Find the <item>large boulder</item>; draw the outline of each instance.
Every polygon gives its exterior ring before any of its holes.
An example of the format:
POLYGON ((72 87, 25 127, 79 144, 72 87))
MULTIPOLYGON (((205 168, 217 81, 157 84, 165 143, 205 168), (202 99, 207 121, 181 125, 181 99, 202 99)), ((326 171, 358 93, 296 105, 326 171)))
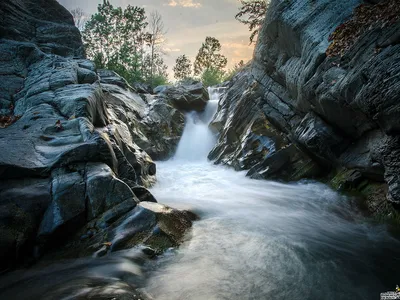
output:
POLYGON ((147 247, 145 252, 151 256, 159 254, 170 248, 179 246, 185 239, 187 231, 192 225, 192 222, 198 218, 192 212, 177 210, 172 208, 158 203, 145 201, 139 202, 132 201, 129 203, 124 203, 98 216, 77 231, 75 235, 70 238, 66 244, 52 251, 48 254, 47 259, 55 257, 60 258, 70 258, 91 256, 95 256, 99 257, 104 256, 108 253, 131 248, 140 245, 147 247))
MULTIPOLYGON (((220 132, 219 142, 211 153, 209 158, 243 169, 252 169, 249 173, 252 177, 290 180, 299 176, 286 176, 291 172, 296 175, 299 170, 303 177, 314 177, 318 175, 352 174, 356 170, 363 180, 357 179, 357 183, 363 185, 386 184, 377 190, 381 193, 387 191, 387 201, 400 204, 398 150, 399 119, 400 67, 400 47, 399 40, 400 23, 397 0, 381 1, 377 4, 363 3, 359 0, 343 1, 316 1, 311 4, 306 1, 284 1, 272 0, 264 24, 260 32, 252 63, 229 82, 229 86, 212 126, 220 132), (243 145, 251 144, 254 139, 254 121, 260 127, 265 124, 274 131, 265 134, 269 141, 278 135, 283 137, 283 147, 276 147, 273 155, 262 156, 258 151, 245 151, 243 145), (353 26, 361 16, 368 26, 353 26), (315 167, 307 168, 310 164, 320 166, 321 174, 315 167), (241 119, 250 126, 239 125, 241 119), (295 166, 304 161, 300 170, 295 166), (249 162, 241 166, 240 161, 249 162), (341 172, 345 168, 352 172, 341 172), (276 169, 286 170, 283 174, 276 169), (360 9, 356 8, 361 4, 365 5, 360 9)), ((261 143, 256 148, 268 154, 271 148, 261 143)), ((376 197, 376 205, 368 199, 370 208, 380 206, 381 197, 376 197)), ((390 215, 390 209, 385 210, 385 214, 390 215)))
POLYGON ((195 83, 176 85, 178 86, 162 86, 158 87, 153 91, 158 95, 163 98, 174 107, 179 110, 184 112, 195 111, 199 112, 204 111, 205 108, 209 99, 208 91, 204 87, 202 83, 198 82, 193 82, 195 83))

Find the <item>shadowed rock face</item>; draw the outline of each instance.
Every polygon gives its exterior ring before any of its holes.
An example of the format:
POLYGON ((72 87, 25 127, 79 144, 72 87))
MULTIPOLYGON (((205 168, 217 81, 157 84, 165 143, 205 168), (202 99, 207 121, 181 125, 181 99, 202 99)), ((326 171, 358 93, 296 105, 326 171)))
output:
POLYGON ((63 243, 88 223, 106 228, 135 208, 141 200, 156 201, 146 189, 155 182, 156 166, 146 151, 158 158, 166 158, 174 151, 183 129, 184 116, 166 103, 162 103, 150 95, 139 94, 114 72, 96 70, 94 63, 85 59, 80 35, 69 12, 54 0, 39 1, 21 0, 0 2, 0 116, 13 117, 16 121, 11 125, 0 129, 0 190, 0 269, 12 267, 26 256, 32 256, 34 247, 37 255, 59 243, 63 243))
POLYGON ((261 30, 252 63, 232 80, 214 122, 221 134, 218 144, 210 154, 210 158, 244 169, 252 169, 251 176, 263 178, 293 179, 293 174, 301 168, 307 169, 312 164, 311 173, 300 171, 301 177, 315 177, 320 175, 314 166, 325 174, 331 170, 335 173, 342 168, 359 171, 364 181, 387 182, 387 200, 400 204, 398 155, 399 147, 399 133, 400 57, 399 20, 386 26, 373 26, 365 31, 341 57, 327 57, 325 53, 329 45, 328 37, 338 25, 351 18, 353 11, 362 1, 300 1, 271 1, 264 25, 261 30), (295 160, 297 165, 291 172, 292 176, 286 177, 288 168, 294 168, 288 157, 275 172, 269 172, 276 167, 273 156, 279 153, 282 143, 276 142, 277 136, 283 136, 283 148, 293 143, 301 160, 295 160), (250 156, 255 158, 253 163, 242 145, 252 143, 256 134, 271 142, 254 145, 250 156), (273 132, 258 133, 261 126, 274 128, 273 132), (241 120, 252 126, 241 126, 241 120), (241 164, 242 160, 250 161, 250 164, 241 164))
POLYGON ((43 52, 67 56, 85 57, 79 31, 74 25, 72 15, 62 6, 57 1, 37 0, 15 0, 13 1, 2 1, 0 4, 0 37, 6 39, 14 40, 20 42, 26 42, 36 44, 43 52))

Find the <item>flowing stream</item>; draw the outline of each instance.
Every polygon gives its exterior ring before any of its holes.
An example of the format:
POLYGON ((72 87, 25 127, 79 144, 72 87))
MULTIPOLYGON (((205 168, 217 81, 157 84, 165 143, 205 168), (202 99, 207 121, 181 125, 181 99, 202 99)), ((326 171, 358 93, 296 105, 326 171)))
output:
POLYGON ((317 300, 322 299, 379 299, 379 293, 394 289, 400 282, 400 242, 389 234, 385 226, 372 224, 360 214, 350 198, 338 194, 323 184, 312 182, 285 184, 275 182, 251 180, 245 177, 245 173, 214 165, 206 160, 207 155, 217 139, 208 129, 208 124, 216 111, 218 103, 218 93, 214 90, 206 110, 203 114, 188 113, 184 133, 174 158, 169 161, 158 163, 158 182, 152 190, 159 202, 175 207, 194 211, 202 218, 194 224, 187 240, 179 249, 168 251, 158 259, 149 261, 136 249, 117 252, 102 258, 88 258, 36 267, 28 271, 20 270, 0 278, 0 299, 140 299, 134 288, 137 287, 157 300, 202 300, 225 299, 233 300, 252 299, 256 300, 301 299, 317 300), (104 294, 116 296, 104 298, 104 294))
POLYGON ((208 300, 217 299, 379 299, 379 292, 394 290, 396 283, 400 284, 400 243, 390 236, 384 226, 375 226, 367 222, 354 206, 349 198, 339 195, 323 184, 308 182, 289 184, 266 181, 251 180, 242 173, 209 163, 206 158, 216 139, 207 127, 216 110, 218 94, 211 90, 213 97, 203 115, 188 114, 185 130, 175 157, 170 161, 158 163, 158 184, 151 190, 159 201, 181 209, 191 209, 201 216, 201 220, 195 223, 189 240, 173 255, 166 255, 159 260, 147 284, 146 291, 156 299, 208 300))

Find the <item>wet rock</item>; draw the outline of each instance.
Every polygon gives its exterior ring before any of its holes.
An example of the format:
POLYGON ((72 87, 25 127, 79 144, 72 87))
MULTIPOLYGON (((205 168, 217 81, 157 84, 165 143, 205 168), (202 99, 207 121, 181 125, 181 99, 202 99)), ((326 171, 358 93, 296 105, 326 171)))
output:
MULTIPOLYGON (((132 144, 133 139, 138 146, 135 150, 138 153, 146 153, 156 160, 164 160, 169 158, 174 154, 184 128, 184 114, 171 106, 163 99, 153 95, 145 94, 139 95, 118 75, 111 71, 106 71, 102 70, 100 76, 103 90, 106 95, 105 100, 109 108, 109 114, 114 124, 111 131, 118 140, 124 139, 126 143, 132 144), (109 77, 113 78, 113 82, 123 82, 124 84, 115 85, 110 83, 109 77)), ((151 173, 156 172, 153 165, 147 170, 151 173)), ((119 173, 131 173, 123 171, 119 173)))
MULTIPOLYGON (((35 248, 38 257, 45 251, 65 243, 77 235, 87 241, 95 239, 98 230, 105 230, 122 218, 140 202, 131 189, 139 186, 148 187, 155 183, 156 166, 147 150, 157 158, 167 158, 173 153, 183 129, 184 118, 182 113, 151 95, 140 94, 115 72, 97 69, 94 63, 85 59, 80 33, 74 25, 72 15, 55 0, 34 2, 29 0, 6 1, 0 2, 0 31, 3 38, 0 42, 0 115, 15 117, 17 121, 10 126, 0 129, 0 146, 2 150, 0 157, 0 230, 4 237, 0 244, 0 252, 3 258, 0 271, 21 262, 24 256, 32 256, 35 248), (91 222, 97 225, 86 228, 91 222)), ((156 200, 143 189, 137 191, 142 200, 156 200)))
POLYGON ((160 85, 162 86, 158 86, 153 89, 153 93, 156 94, 162 93, 163 92, 167 90, 170 86, 168 85, 160 85))
POLYGON ((52 182, 52 201, 44 214, 38 233, 39 240, 56 233, 55 232, 63 227, 68 231, 75 231, 84 225, 85 215, 85 185, 83 176, 77 172, 67 173, 62 172, 62 173, 54 175, 52 182))
POLYGON ((232 166, 239 170, 248 170, 269 157, 277 151, 289 143, 287 139, 268 122, 265 115, 260 106, 261 96, 259 86, 251 78, 247 73, 241 73, 232 80, 228 87, 219 104, 219 109, 210 126, 216 131, 220 131, 218 142, 209 155, 209 159, 213 160, 217 163, 221 163, 232 166))
POLYGON ((49 179, 27 178, 23 181, 17 180, 2 180, 0 183, 0 231, 1 236, 0 243, 0 254, 2 258, 0 262, 0 269, 7 269, 16 265, 25 255, 30 254, 30 250, 35 242, 35 236, 43 216, 47 208, 51 202, 51 195, 49 179))
POLYGON ((157 203, 149 202, 142 202, 131 212, 131 216, 124 220, 122 224, 118 226, 112 234, 113 236, 111 251, 114 251, 132 247, 140 243, 150 247, 160 253, 171 247, 175 247, 184 241, 185 234, 192 225, 192 215, 184 211, 180 211, 157 203))
POLYGON ((348 145, 348 143, 344 137, 336 133, 331 126, 330 126, 315 114, 309 113, 304 118, 298 126, 294 134, 297 142, 318 159, 322 162, 328 165, 333 164, 348 145))
POLYGON ((110 167, 105 164, 88 163, 86 167, 86 191, 88 220, 91 220, 97 217, 102 213, 109 210, 118 205, 124 202, 131 203, 131 209, 139 202, 139 200, 127 184, 115 177, 110 167))
POLYGON ((149 84, 141 83, 138 82, 133 84, 133 88, 137 93, 146 94, 151 94, 154 92, 149 84))
POLYGON ((201 83, 193 83, 193 84, 173 86, 165 86, 157 87, 154 91, 158 96, 163 98, 175 108, 181 111, 187 112, 190 111, 196 111, 200 112, 204 110, 206 106, 209 99, 209 96, 207 91, 201 83))
POLYGON ((199 218, 193 212, 177 210, 164 205, 152 202, 141 202, 132 209, 128 207, 126 201, 109 210, 99 217, 92 220, 64 245, 55 249, 45 256, 46 259, 60 259, 81 257, 88 256, 103 256, 110 252, 114 252, 135 247, 152 249, 144 252, 149 256, 159 255, 172 247, 176 247, 186 240, 186 235, 193 224, 191 223, 199 218), (113 212, 119 212, 114 215, 113 212))
MULTIPOLYGON (((329 36, 338 26, 351 18, 355 8, 360 5, 360 1, 319 1, 311 4, 303 1, 277 1, 271 1, 254 53, 253 61, 228 83, 226 94, 220 102, 219 109, 211 126, 219 135, 219 140, 209 157, 217 163, 223 163, 239 169, 250 169, 249 175, 258 178, 291 179, 303 176, 308 178, 316 176, 314 165, 320 168, 319 176, 328 176, 329 171, 336 172, 342 168, 354 171, 354 179, 349 178, 348 186, 357 185, 361 177, 381 186, 383 179, 388 186, 386 199, 393 203, 400 203, 398 167, 399 104, 396 100, 400 92, 400 83, 398 75, 400 71, 400 47, 398 36, 400 25, 398 20, 390 24, 370 26, 348 49, 344 49, 341 56, 327 58, 326 51, 330 43, 329 36), (283 143, 279 146, 273 144, 276 152, 263 150, 266 155, 259 155, 257 143, 251 148, 254 138, 254 124, 262 124, 266 121, 278 134, 264 134, 270 141, 275 136, 282 136, 283 143), (292 143, 297 149, 294 153, 284 154, 292 148, 292 143), (252 126, 237 125, 241 122, 252 126), (307 171, 307 165, 314 166, 307 171), (290 176, 291 171, 298 175, 290 176), (295 172, 300 169, 307 172, 295 172)), ((381 197, 376 197, 376 206, 369 200, 369 207, 380 206, 381 197)))
POLYGON ((154 197, 150 192, 150 191, 143 187, 139 186, 135 187, 132 190, 135 195, 139 200, 141 202, 152 202, 157 203, 157 201, 154 197))
POLYGON ((2 17, 0 20, 0 29, 2 38, 22 42, 32 42, 37 45, 44 53, 51 53, 63 56, 84 56, 84 51, 79 31, 74 25, 73 19, 70 13, 60 4, 56 1, 44 1, 39 3, 25 0, 16 0, 14 1, 2 1, 0 4, 0 13, 2 17))
POLYGON ((274 153, 252 167, 246 175, 254 179, 271 179, 289 181, 295 181, 304 178, 315 178, 322 173, 320 168, 317 163, 300 150, 293 144, 292 144, 274 153))

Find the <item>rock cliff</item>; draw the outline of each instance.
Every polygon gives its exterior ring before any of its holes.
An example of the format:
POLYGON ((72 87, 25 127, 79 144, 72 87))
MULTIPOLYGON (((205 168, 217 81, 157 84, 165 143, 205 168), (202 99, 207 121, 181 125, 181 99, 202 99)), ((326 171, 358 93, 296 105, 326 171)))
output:
MULTIPOLYGON (((171 210, 157 204, 140 206, 140 201, 156 201, 146 189, 155 182, 156 166, 152 159, 165 159, 173 153, 183 129, 184 115, 156 96, 139 93, 114 72, 96 69, 94 63, 85 59, 81 37, 69 12, 54 0, 7 0, 0 3, 0 127, 0 243, 1 269, 12 267, 26 256, 40 256, 44 251, 78 233, 89 231, 91 235, 104 231, 109 226, 134 209, 146 212, 151 218, 152 222, 136 219, 141 228, 142 236, 149 235, 157 224, 157 216, 171 210)), ((171 214, 172 220, 168 224, 181 221, 180 229, 190 226, 190 220, 178 214, 171 214)), ((159 232, 167 231, 166 236, 173 236, 173 241, 178 241, 172 230, 164 226, 159 232)), ((82 239, 88 238, 84 232, 82 239)), ((102 243, 108 240, 97 239, 102 243)))
POLYGON ((334 186, 361 191, 367 198, 366 204, 370 210, 380 216, 393 217, 396 212, 392 207, 400 203, 399 153, 400 87, 400 35, 399 2, 394 0, 365 3, 359 0, 341 1, 304 1, 296 0, 284 1, 272 0, 255 49, 253 61, 248 65, 230 82, 212 126, 220 132, 219 141, 209 157, 217 162, 231 165, 238 169, 249 170, 248 175, 254 178, 297 180, 301 178, 322 178, 330 180, 334 186))

